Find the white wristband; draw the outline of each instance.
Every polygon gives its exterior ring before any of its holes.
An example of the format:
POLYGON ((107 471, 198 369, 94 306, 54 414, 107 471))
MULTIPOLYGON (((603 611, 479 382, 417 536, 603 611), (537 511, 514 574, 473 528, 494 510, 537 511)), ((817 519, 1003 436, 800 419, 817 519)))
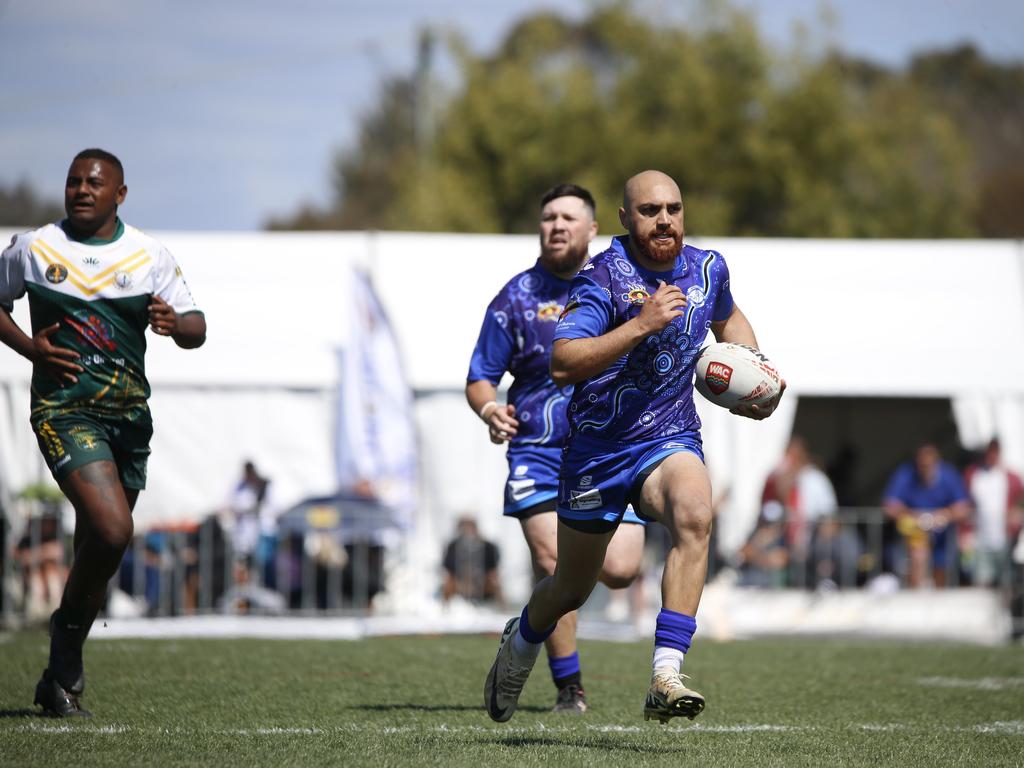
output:
POLYGON ((484 404, 481 408, 478 415, 482 420, 486 422, 491 411, 493 406, 494 409, 498 409, 499 405, 496 401, 492 400, 484 404))

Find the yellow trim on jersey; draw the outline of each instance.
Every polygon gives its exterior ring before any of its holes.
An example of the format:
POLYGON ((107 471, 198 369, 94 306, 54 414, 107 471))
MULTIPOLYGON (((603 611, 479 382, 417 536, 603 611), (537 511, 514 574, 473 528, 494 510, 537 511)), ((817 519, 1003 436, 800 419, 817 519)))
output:
POLYGON ((110 382, 99 392, 90 399, 93 403, 103 398, 117 382, 119 377, 120 371, 115 368, 114 374, 110 382))
POLYGON ((88 297, 115 283, 117 270, 121 270, 130 273, 153 260, 145 249, 141 249, 104 270, 91 278, 87 276, 51 246, 41 239, 38 239, 31 244, 31 250, 48 264, 52 265, 56 262, 67 268, 69 273, 68 280, 88 297))
POLYGON ((47 451, 53 461, 63 456, 65 452, 61 441, 56 432, 48 422, 44 422, 40 425, 39 434, 46 446, 47 451))

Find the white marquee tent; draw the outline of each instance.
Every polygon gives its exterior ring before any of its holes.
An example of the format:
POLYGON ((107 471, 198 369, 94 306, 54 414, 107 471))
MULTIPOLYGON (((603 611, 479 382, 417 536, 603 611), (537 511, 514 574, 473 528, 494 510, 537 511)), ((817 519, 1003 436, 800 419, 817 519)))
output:
MULTIPOLYGON (((146 368, 153 386, 154 437, 148 487, 135 511, 139 525, 197 519, 221 504, 247 458, 274 478, 278 499, 286 505, 306 496, 331 493, 337 486, 336 436, 339 354, 362 338, 350 309, 365 289, 353 270, 366 272, 394 328, 406 375, 416 394, 414 409, 418 438, 420 496, 409 537, 410 566, 436 575, 442 544, 460 513, 476 512, 484 534, 504 543, 506 570, 525 573, 525 548, 514 526, 500 517, 504 460, 462 398, 463 380, 485 306, 507 278, 530 264, 538 252, 535 237, 386 233, 155 233, 173 251, 209 321, 209 341, 201 350, 181 351, 168 340, 151 336, 146 368)), ((1024 469, 1024 247, 1011 241, 847 241, 716 239, 696 244, 721 250, 730 265, 734 297, 752 321, 762 348, 788 379, 788 393, 775 417, 755 424, 700 401, 706 453, 717 489, 729 489, 720 520, 723 544, 736 547, 752 523, 763 479, 783 450, 801 395, 950 397, 962 441, 971 447, 998 433, 1010 464, 1024 469)), ((27 422, 29 365, 13 353, 0 348, 0 492, 9 494, 48 477, 27 422)), ((14 318, 28 328, 27 302, 19 301, 14 318)))

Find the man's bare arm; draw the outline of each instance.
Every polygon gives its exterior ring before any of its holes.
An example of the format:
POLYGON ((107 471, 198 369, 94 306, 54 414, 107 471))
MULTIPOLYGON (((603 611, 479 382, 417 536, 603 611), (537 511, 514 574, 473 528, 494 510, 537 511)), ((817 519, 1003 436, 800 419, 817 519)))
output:
POLYGON ((84 369, 75 362, 80 356, 73 350, 51 344, 50 338, 60 327, 59 322, 42 329, 30 338, 17 324, 6 309, 0 307, 0 341, 38 367, 45 373, 63 383, 77 383, 77 374, 84 369))
POLYGON ((556 340, 552 346, 551 373, 553 381, 560 387, 576 383, 600 374, 649 335, 665 328, 685 307, 687 301, 678 287, 661 282, 657 291, 646 300, 639 314, 625 323, 598 337, 556 340))

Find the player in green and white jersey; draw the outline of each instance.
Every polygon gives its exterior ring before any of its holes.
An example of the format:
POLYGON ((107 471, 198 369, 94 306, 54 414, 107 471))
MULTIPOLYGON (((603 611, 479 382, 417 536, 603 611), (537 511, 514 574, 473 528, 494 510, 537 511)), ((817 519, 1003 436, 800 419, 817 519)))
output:
POLYGON ((150 392, 144 365, 147 325, 158 335, 169 336, 182 348, 195 348, 205 343, 206 319, 196 305, 172 256, 159 242, 121 221, 116 211, 127 195, 122 165, 114 155, 99 149, 85 149, 73 159, 64 189, 67 219, 15 237, 0 257, 0 340, 33 364, 30 420, 50 471, 75 509, 74 558, 60 606, 50 619, 50 659, 36 690, 35 701, 51 716, 89 715, 80 702, 84 688, 83 645, 133 533, 132 510, 145 483, 152 424, 147 402, 150 392), (11 318, 14 300, 28 294, 33 336, 27 335, 11 318))

